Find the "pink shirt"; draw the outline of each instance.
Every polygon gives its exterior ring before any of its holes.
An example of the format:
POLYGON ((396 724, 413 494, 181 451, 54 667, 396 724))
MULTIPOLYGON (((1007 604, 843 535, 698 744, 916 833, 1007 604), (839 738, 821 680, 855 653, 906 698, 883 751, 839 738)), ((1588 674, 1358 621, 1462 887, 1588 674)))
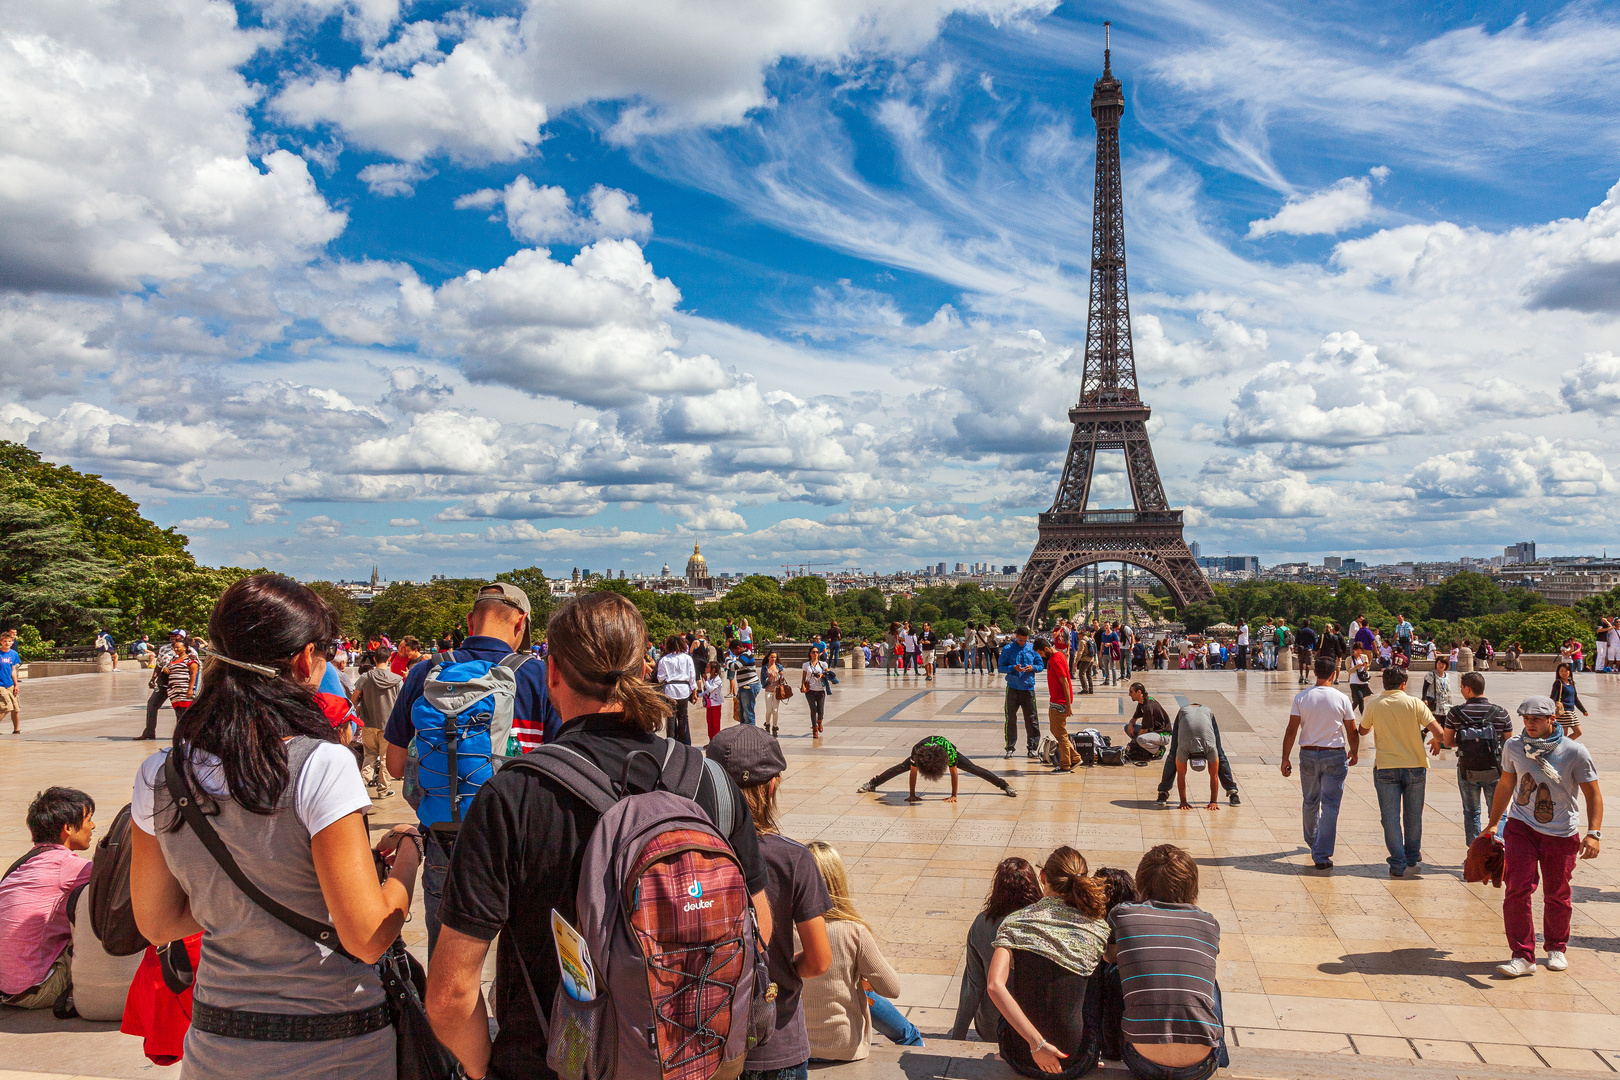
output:
POLYGON ((9 995, 24 992, 43 981, 52 965, 72 939, 66 909, 68 894, 90 878, 92 863, 59 844, 47 844, 45 850, 0 882, 0 993, 9 995))

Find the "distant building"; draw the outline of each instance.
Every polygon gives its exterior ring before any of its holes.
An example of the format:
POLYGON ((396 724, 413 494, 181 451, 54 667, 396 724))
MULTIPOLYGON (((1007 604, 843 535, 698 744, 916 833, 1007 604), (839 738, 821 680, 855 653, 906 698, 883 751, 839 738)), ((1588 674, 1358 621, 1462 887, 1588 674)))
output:
POLYGON ((1341 570, 1343 559, 1337 556, 1325 556, 1323 560, 1323 568, 1327 570, 1341 570))
POLYGON ((1201 555, 1201 545, 1196 541, 1192 541, 1189 545, 1192 555, 1195 560, 1199 559, 1201 555))
POLYGON ((967 567, 965 563, 957 562, 954 566, 954 573, 961 574, 967 572, 967 567))
POLYGON ((1341 573, 1348 574, 1363 572, 1368 568, 1365 564, 1353 558, 1345 558, 1341 560, 1339 567, 1341 573))
POLYGON ((1006 565, 1003 565, 1001 573, 1005 575, 1016 575, 1018 572, 1018 566, 1015 564, 1010 564, 1006 565))
POLYGON ((946 573, 946 562, 940 562, 936 564, 935 571, 936 575, 944 576, 946 573))
POLYGON ((705 558, 701 555, 698 544, 694 542, 694 550, 686 565, 685 577, 689 588, 712 590, 714 586, 705 558))
POLYGON ((1569 571, 1545 574, 1535 585, 1535 589, 1548 603, 1560 606, 1571 607, 1579 601, 1620 587, 1620 573, 1569 571))
POLYGON ((1259 560, 1257 556, 1210 556, 1196 558, 1196 562, 1201 568, 1226 572, 1259 572, 1259 560))
POLYGON ((576 566, 572 571, 572 581, 575 583, 579 583, 583 580, 580 568, 576 566))
POLYGON ((661 577, 668 578, 671 576, 671 570, 670 566, 667 562, 662 566, 661 577))
POLYGON ((1536 559, 1536 545, 1534 541, 1516 543, 1504 549, 1503 561, 1507 564, 1521 564, 1534 563, 1536 559))
POLYGON ((374 563, 370 579, 370 584, 373 589, 377 589, 380 585, 381 580, 378 566, 374 563))

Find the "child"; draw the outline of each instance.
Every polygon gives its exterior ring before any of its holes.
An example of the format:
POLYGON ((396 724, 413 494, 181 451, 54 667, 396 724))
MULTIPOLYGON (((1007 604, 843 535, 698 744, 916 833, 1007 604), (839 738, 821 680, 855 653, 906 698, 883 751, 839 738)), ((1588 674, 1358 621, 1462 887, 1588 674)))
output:
POLYGON ((737 725, 727 729, 707 745, 705 754, 719 763, 737 784, 748 804, 758 836, 760 853, 768 868, 767 891, 772 919, 772 932, 766 947, 769 978, 777 986, 775 1031, 767 1042, 750 1050, 739 1080, 767 1080, 784 1074, 804 1076, 811 1054, 801 995, 804 982, 829 972, 833 960, 825 919, 834 907, 814 857, 806 847, 779 834, 777 827, 777 793, 786 762, 778 741, 754 725, 737 725), (803 948, 795 953, 795 929, 803 948))
POLYGON ((709 740, 713 740, 721 729, 723 716, 722 711, 726 694, 724 681, 721 677, 720 664, 711 660, 706 667, 705 676, 702 686, 709 740))
POLYGON ((948 769, 951 777, 951 795, 944 801, 956 803, 958 790, 958 768, 963 769, 997 787, 1007 795, 1015 797, 1017 792, 1001 778, 974 763, 948 740, 941 736, 930 736, 915 745, 907 759, 891 767, 857 789, 858 793, 872 792, 886 782, 909 768, 910 772, 910 792, 907 801, 915 803, 921 801, 915 790, 919 770, 927 780, 938 781, 948 769))

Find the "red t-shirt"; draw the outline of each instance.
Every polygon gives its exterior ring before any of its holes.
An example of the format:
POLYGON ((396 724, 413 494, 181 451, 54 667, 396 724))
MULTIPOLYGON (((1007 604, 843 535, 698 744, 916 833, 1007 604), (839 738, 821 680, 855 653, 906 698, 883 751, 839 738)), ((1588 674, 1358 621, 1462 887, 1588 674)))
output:
POLYGON ((1068 703, 1072 700, 1069 663, 1062 651, 1054 650, 1045 660, 1050 700, 1056 703, 1068 703))
POLYGON ((402 652, 395 652, 390 662, 390 668, 393 672, 402 676, 407 673, 410 665, 408 660, 404 656, 402 652))

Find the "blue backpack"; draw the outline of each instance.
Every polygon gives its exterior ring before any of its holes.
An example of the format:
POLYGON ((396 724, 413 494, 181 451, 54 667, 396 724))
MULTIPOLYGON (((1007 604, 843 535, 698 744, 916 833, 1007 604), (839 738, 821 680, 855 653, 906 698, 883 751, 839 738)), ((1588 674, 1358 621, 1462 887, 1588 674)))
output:
POLYGON ((497 663, 481 660, 456 661, 451 653, 440 653, 435 658, 424 683, 423 693, 411 710, 415 734, 411 748, 420 800, 416 805, 420 821, 449 848, 458 832, 464 810, 480 787, 492 777, 506 758, 522 755, 512 730, 518 670, 534 656, 512 653, 497 663))

